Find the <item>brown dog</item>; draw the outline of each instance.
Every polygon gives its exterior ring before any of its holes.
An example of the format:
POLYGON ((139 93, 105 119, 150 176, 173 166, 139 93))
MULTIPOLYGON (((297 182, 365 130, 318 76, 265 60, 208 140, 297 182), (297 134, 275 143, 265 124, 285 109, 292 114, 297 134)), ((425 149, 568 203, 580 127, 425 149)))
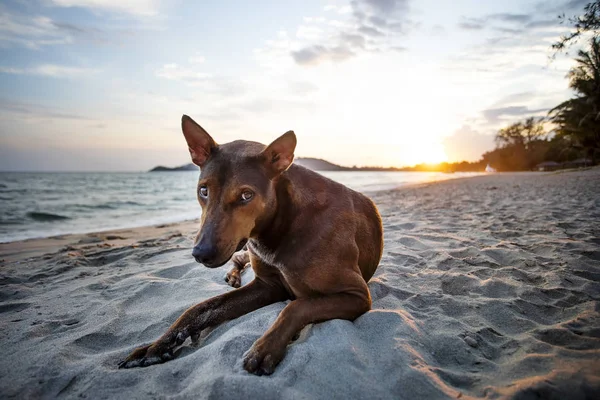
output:
POLYGON ((288 343, 305 325, 338 318, 352 321, 370 309, 371 303, 367 282, 375 272, 381 257, 383 245, 382 222, 375 205, 365 196, 303 167, 292 164, 296 142, 295 134, 290 130, 267 146, 254 142, 239 140, 219 146, 204 129, 185 114, 182 119, 182 128, 193 162, 201 168, 197 194, 202 208, 201 226, 192 254, 198 262, 210 268, 222 266, 247 243, 250 261, 256 278, 245 286, 207 300, 188 309, 156 342, 136 349, 119 366, 125 368, 146 366, 167 361, 174 357, 174 350, 190 336, 194 342, 201 331, 278 301, 292 300, 282 311, 273 325, 252 347, 245 356, 243 364, 247 371, 258 375, 271 374, 284 356, 288 343))

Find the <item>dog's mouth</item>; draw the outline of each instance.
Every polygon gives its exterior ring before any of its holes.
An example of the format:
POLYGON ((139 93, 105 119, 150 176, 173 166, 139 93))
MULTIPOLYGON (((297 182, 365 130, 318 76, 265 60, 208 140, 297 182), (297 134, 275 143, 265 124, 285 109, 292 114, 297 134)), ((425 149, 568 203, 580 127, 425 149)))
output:
POLYGON ((246 244, 248 240, 249 239, 242 239, 238 244, 235 251, 228 257, 223 261, 222 262, 210 263, 205 262, 203 263, 205 267, 210 268, 216 268, 220 267, 224 265, 230 260, 233 255, 233 253, 237 252, 243 249, 246 244))
POLYGON ((242 239, 239 243, 235 251, 236 252, 241 251, 247 243, 248 239, 242 239))

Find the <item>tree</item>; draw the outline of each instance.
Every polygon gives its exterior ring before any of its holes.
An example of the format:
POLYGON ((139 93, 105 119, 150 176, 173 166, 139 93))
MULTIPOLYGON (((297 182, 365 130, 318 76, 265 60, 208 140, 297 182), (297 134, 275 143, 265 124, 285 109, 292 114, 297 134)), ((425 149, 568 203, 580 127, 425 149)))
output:
POLYGON ((600 156, 600 38, 595 37, 590 40, 590 50, 580 50, 575 60, 577 65, 571 69, 568 75, 570 88, 575 92, 575 97, 560 104, 549 112, 550 117, 557 127, 556 131, 558 135, 568 137, 573 147, 581 149, 594 161, 600 156))
POLYGON ((584 8, 584 14, 580 16, 574 16, 567 19, 565 15, 559 16, 559 18, 563 22, 567 21, 572 24, 575 30, 569 34, 561 36, 558 42, 554 43, 551 47, 555 50, 555 54, 566 49, 571 45, 577 42, 581 36, 588 32, 592 34, 594 38, 597 38, 600 32, 600 1, 589 2, 584 8))
POLYGON ((538 119, 531 117, 522 122, 518 122, 511 125, 498 131, 495 138, 496 144, 496 150, 492 152, 486 153, 488 160, 501 170, 526 170, 531 169, 540 162, 544 156, 545 142, 544 138, 546 134, 542 125, 543 119, 538 119))

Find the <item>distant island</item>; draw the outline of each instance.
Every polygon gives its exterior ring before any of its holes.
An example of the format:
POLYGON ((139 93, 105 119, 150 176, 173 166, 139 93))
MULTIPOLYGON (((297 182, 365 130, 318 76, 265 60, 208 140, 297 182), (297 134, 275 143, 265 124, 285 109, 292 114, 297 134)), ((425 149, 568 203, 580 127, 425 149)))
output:
POLYGON ((181 171, 197 171, 200 169, 195 165, 191 163, 180 166, 172 168, 163 166, 159 166, 155 167, 149 171, 147 172, 160 172, 181 171))

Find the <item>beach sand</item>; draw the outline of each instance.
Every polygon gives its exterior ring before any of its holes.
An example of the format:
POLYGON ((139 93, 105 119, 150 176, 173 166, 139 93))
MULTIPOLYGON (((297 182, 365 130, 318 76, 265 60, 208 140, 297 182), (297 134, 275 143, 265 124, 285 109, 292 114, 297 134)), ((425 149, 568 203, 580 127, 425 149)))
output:
MULTIPOLYGON (((85 235, 72 235, 0 245, 0 346, 0 394, 2 398, 175 398, 334 399, 541 398, 570 399, 600 398, 600 168, 560 173, 497 174, 442 182, 372 194, 383 216, 385 239, 383 259, 369 286, 373 300, 373 309, 353 322, 338 320, 307 326, 272 376, 257 377, 242 370, 242 356, 273 322, 286 303, 276 303, 207 332, 196 346, 185 346, 174 361, 141 369, 118 370, 117 365, 135 346, 156 340, 187 307, 231 289, 222 279, 230 265, 212 271, 194 262, 190 253, 196 222, 85 235)), ((244 283, 252 278, 248 271, 244 283)))

